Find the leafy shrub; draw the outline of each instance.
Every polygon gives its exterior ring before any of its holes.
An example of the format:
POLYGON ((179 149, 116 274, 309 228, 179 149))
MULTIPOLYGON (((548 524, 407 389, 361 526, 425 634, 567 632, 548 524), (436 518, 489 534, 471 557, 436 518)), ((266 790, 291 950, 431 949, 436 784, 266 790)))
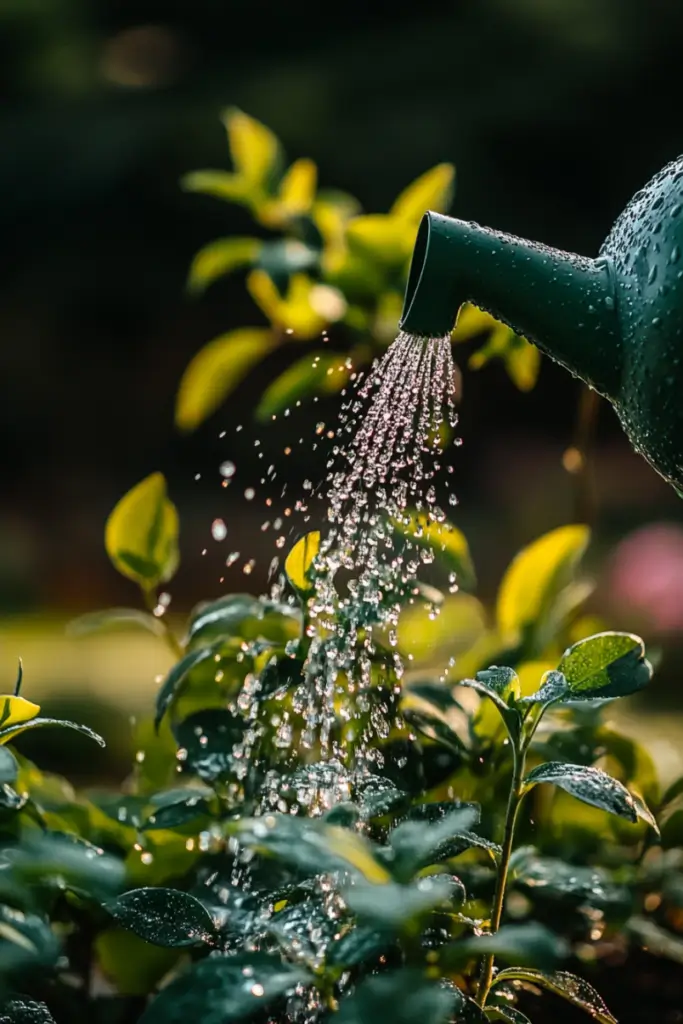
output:
MULTIPOLYGON (((138 723, 136 763, 121 792, 74 792, 65 780, 45 774, 3 744, 3 816, 0 971, 7 1022, 86 1019, 127 1022, 310 1020, 369 1021, 390 1011, 392 1021, 527 1021, 517 1002, 525 988, 553 991, 604 1023, 614 1019, 594 987, 574 972, 600 955, 601 942, 645 942, 666 954, 680 949, 680 781, 662 800, 651 758, 636 742, 616 732, 605 717, 611 701, 644 688, 652 673, 638 637, 605 629, 587 637, 582 606, 590 590, 579 576, 579 561, 589 539, 585 526, 565 526, 540 538, 514 558, 501 583, 492 617, 471 594, 428 591, 434 639, 452 637, 458 670, 448 682, 431 674, 419 648, 428 622, 418 587, 408 596, 398 642, 414 658, 407 682, 380 648, 365 719, 357 725, 374 746, 372 769, 360 774, 302 741, 302 667, 311 635, 303 625, 319 538, 309 534, 292 549, 286 561, 290 595, 276 600, 235 593, 196 607, 181 638, 173 635, 157 604, 156 589, 177 567, 178 518, 159 473, 131 489, 112 512, 106 528, 106 546, 113 564, 138 585, 146 610, 116 609, 85 617, 77 626, 83 632, 127 619, 157 634, 178 656, 157 694, 154 720, 138 723), (373 708, 390 706, 389 727, 377 729, 373 708), (665 850, 659 846, 652 808, 659 811, 665 850)), ((447 582, 455 564, 472 583, 474 575, 466 540, 454 527, 434 544, 437 565, 447 582)), ((5 698, 0 744, 41 723, 36 706, 18 696, 5 698)), ((335 728, 345 728, 340 703, 335 728)))
MULTIPOLYGON (((211 415, 255 365, 284 343, 307 348, 264 392, 255 414, 264 421, 316 393, 334 394, 346 386, 350 372, 367 364, 393 340, 401 310, 409 263, 419 220, 428 209, 446 213, 452 199, 455 171, 451 164, 439 164, 405 188, 387 214, 364 214, 357 199, 336 189, 318 189, 316 164, 304 157, 286 168, 281 144, 268 128, 239 110, 229 108, 223 115, 234 171, 208 170, 194 172, 183 178, 183 188, 246 207, 267 237, 224 237, 211 242, 196 254, 189 270, 188 290, 198 296, 223 275, 247 269, 246 287, 268 325, 236 328, 212 340, 195 355, 182 378, 177 398, 176 421, 181 430, 192 431, 211 415), (317 343, 318 352, 312 357, 310 347, 317 343)), ((493 358, 502 359, 513 381, 524 391, 535 386, 541 355, 535 347, 473 305, 462 310, 452 339, 458 343, 486 333, 486 342, 470 358, 470 367, 479 368, 493 358)))

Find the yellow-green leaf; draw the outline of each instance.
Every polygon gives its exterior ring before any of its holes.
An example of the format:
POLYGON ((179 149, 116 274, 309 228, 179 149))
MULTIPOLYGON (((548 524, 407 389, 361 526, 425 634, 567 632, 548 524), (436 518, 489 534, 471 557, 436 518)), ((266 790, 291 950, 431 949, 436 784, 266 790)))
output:
POLYGON ((280 147, 277 137, 265 125, 236 108, 230 108, 221 115, 227 131, 231 154, 236 169, 247 181, 256 186, 263 186, 276 167, 280 156, 280 147))
POLYGON ((36 717, 40 711, 40 706, 19 696, 0 696, 0 729, 4 729, 24 723, 36 717))
POLYGON ((241 328, 222 335, 210 342, 196 354, 186 369, 181 381, 176 401, 175 420, 179 429, 190 432, 195 429, 214 412, 253 367, 275 347, 276 341, 269 329, 260 328, 241 328))
POLYGON ((320 548, 321 535, 319 531, 312 531, 300 539, 291 550, 286 558, 284 568, 290 583, 301 596, 309 595, 313 589, 310 579, 310 573, 314 560, 318 553, 320 548))
POLYGON ((258 256, 263 244, 259 239, 245 237, 229 237, 215 240, 204 247, 195 255, 190 268, 188 280, 188 289, 194 293, 200 293, 219 277, 245 266, 252 265, 258 256))
POLYGON ((272 227, 282 226, 294 218, 303 216, 311 211, 315 197, 317 181, 317 168, 313 160, 302 158, 293 163, 283 177, 277 198, 267 202, 258 208, 258 218, 262 224, 272 227))
POLYGON ((513 340, 510 345, 505 359, 505 363, 508 374, 518 389, 525 392, 532 390, 537 382, 541 365, 541 354, 539 349, 524 338, 513 333, 513 340))
POLYGON ((250 189, 249 183, 242 177, 233 173, 221 170, 210 169, 191 172, 183 176, 181 180, 181 187, 186 191, 209 195, 222 200, 244 203, 248 200, 250 189))
POLYGON ((326 353, 322 355, 306 355, 287 369, 267 387, 262 396, 256 412, 257 419, 264 421, 278 414, 298 400, 313 394, 334 394, 346 385, 352 370, 346 365, 345 357, 338 354, 326 353))
POLYGON ((427 210, 443 213, 447 211, 452 201, 455 175, 455 168, 451 163, 441 163, 419 177, 406 188, 397 198, 391 210, 392 215, 416 225, 427 210))
POLYGON ((428 521, 424 515, 413 512, 407 515, 405 521, 391 520, 396 532, 408 539, 419 548, 432 551, 436 560, 455 573, 460 587, 471 588, 476 582, 476 576, 467 541, 464 535, 459 529, 449 522, 437 523, 428 521))
POLYGON ((113 983, 120 994, 133 996, 148 995, 177 962, 182 954, 181 950, 164 948, 150 944, 132 933, 120 927, 114 927, 100 933, 95 942, 95 950, 99 966, 103 974, 113 983))
POLYGON ((561 591, 570 581, 576 565, 586 550, 590 537, 590 530, 586 525, 577 524, 560 527, 542 536, 518 553, 506 571, 498 593, 497 606, 497 618, 499 630, 503 636, 517 637, 548 614, 561 591))
POLYGON ((404 262, 412 250, 414 239, 414 232, 412 226, 404 220, 388 215, 376 214, 358 216, 349 221, 346 232, 346 237, 349 247, 360 254, 389 265, 396 266, 404 262))
POLYGON ((150 475, 130 490, 117 504, 108 518, 105 529, 105 545, 108 554, 117 570, 147 590, 172 577, 177 567, 179 558, 178 547, 179 522, 176 508, 167 496, 166 480, 162 474, 157 472, 150 475))
POLYGON ((308 339, 319 335, 328 324, 341 319, 346 311, 346 303, 342 294, 334 288, 313 282, 305 273, 295 273, 291 275, 287 294, 283 297, 268 274, 261 269, 252 271, 247 280, 247 287, 254 300, 271 323, 301 339, 308 339))

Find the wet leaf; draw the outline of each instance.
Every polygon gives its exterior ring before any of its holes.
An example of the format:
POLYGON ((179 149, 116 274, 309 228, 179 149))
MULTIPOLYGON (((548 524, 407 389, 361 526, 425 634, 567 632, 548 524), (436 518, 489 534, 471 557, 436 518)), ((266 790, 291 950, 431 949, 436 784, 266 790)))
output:
POLYGON ((304 660, 285 656, 277 659, 273 659, 268 663, 259 676, 260 688, 258 692, 261 698, 274 694, 301 683, 303 679, 304 660))
POLYGON ((180 694, 183 685, 193 668, 205 661, 213 659, 222 646, 222 641, 218 641, 206 647, 201 647, 190 651, 178 662, 171 668, 157 694, 154 725, 157 731, 166 712, 180 694))
POLYGON ((564 998, 585 1011, 602 1024, 618 1024, 600 996, 590 984, 568 972, 560 971, 552 973, 521 967, 506 969, 497 974, 493 983, 494 987, 508 981, 517 980, 546 989, 564 998))
POLYGON ((106 747, 105 740, 93 730, 86 726, 66 720, 42 718, 34 718, 24 723, 0 729, 0 744, 8 743, 21 733, 36 728, 51 726, 57 726, 76 731, 93 740, 101 747, 106 747))
POLYGON ((353 870, 358 875, 374 883, 381 884, 390 880, 390 875, 375 857, 370 843, 361 836, 350 830, 335 826, 330 826, 308 819, 279 814, 236 821, 229 826, 230 833, 236 835, 243 844, 266 856, 276 858, 308 874, 353 870))
POLYGON ((339 939, 332 942, 326 949, 325 963, 329 967, 338 966, 347 968, 353 966, 370 963, 386 950, 390 942, 386 934, 369 927, 357 925, 339 939))
POLYGON ((615 905, 627 905, 630 899, 628 888, 613 883, 607 872, 597 867, 577 866, 556 858, 538 856, 532 851, 522 849, 515 852, 513 863, 515 884, 525 889, 531 897, 545 897, 566 902, 573 899, 576 903, 601 909, 615 905))
POLYGON ((195 820, 210 811, 210 802, 213 797, 213 791, 207 788, 184 788, 157 794, 149 799, 154 809, 147 820, 142 823, 141 829, 147 831, 175 828, 195 820))
POLYGON ((515 672, 510 668, 493 666, 488 669, 477 672, 475 679, 466 679, 460 680, 460 684, 474 690, 494 704, 501 716, 512 741, 516 742, 520 734, 522 722, 520 713, 514 705, 520 691, 519 680, 515 672))
POLYGON ((264 244, 257 238, 234 237, 218 238, 202 248, 194 257, 190 267, 188 282, 188 289, 191 293, 198 294, 202 292, 218 278, 242 267, 254 265, 264 244))
POLYGON ((608 631, 587 638, 576 643, 563 654, 559 667, 569 683, 569 692, 566 699, 578 700, 605 699, 629 695, 645 687, 651 679, 652 667, 646 659, 643 641, 638 636, 629 633, 608 631))
POLYGON ((428 738, 452 751, 456 755, 461 757, 467 753, 467 749, 461 738, 457 734, 442 717, 413 708, 402 708, 403 716, 407 722, 428 738))
POLYGON ((320 549, 321 535, 319 531, 312 531, 300 539, 289 552, 285 561, 285 572, 290 583, 297 593, 303 598, 311 594, 314 588, 311 577, 314 561, 320 549))
POLYGON ((338 354, 326 353, 313 358, 310 353, 298 360, 271 383, 263 393, 256 411, 256 418, 262 422, 269 420, 295 404, 299 400, 313 396, 335 394, 347 384, 353 369, 345 365, 346 357, 338 354))
POLYGON ((252 368, 268 355, 277 346, 277 340, 268 328, 241 328, 223 334, 208 343, 192 358, 183 375, 176 400, 175 419, 177 427, 184 432, 191 432, 203 423, 237 387, 252 368))
POLYGON ((506 1005, 500 1005, 496 1006, 487 1006, 485 1012, 488 1020, 495 1021, 503 1021, 509 1024, 531 1024, 530 1019, 523 1013, 514 1007, 506 1005))
POLYGON ((541 629, 551 614, 555 603, 564 587, 570 582, 575 569, 589 542, 591 532, 585 525, 569 525, 554 530, 542 536, 518 553, 506 571, 497 598, 497 618, 499 630, 503 636, 515 637, 524 635, 526 631, 541 629))
POLYGON ((395 533, 408 538, 412 544, 419 548, 433 551, 436 561, 450 571, 456 573, 458 584, 467 590, 476 584, 476 576, 467 540, 463 533, 449 522, 438 523, 430 522, 421 513, 413 512, 406 515, 405 521, 397 519, 391 520, 395 533))
POLYGON ((451 1019, 454 1009, 459 1008, 464 998, 455 990, 450 990, 436 982, 428 980, 422 972, 416 969, 406 968, 367 978, 358 985, 352 995, 343 999, 336 1015, 335 1024, 373 1024, 390 1019, 392 1024, 444 1024, 451 1019))
POLYGON ((461 883, 438 877, 422 879, 418 884, 404 885, 391 882, 382 885, 359 883, 345 889, 342 895, 348 908, 371 927, 384 931, 400 931, 407 925, 418 921, 433 910, 453 900, 459 905, 464 901, 465 891, 461 883))
POLYGON ((448 859, 468 846, 461 839, 462 833, 468 833, 479 820, 480 816, 479 811, 470 805, 454 810, 439 820, 429 823, 422 820, 404 822, 392 830, 389 836, 389 843, 393 854, 390 860, 392 872, 398 880, 405 881, 411 878, 421 869, 448 859))
POLYGON ((206 909, 194 896, 180 890, 163 888, 141 888, 126 892, 106 904, 106 909, 121 925, 146 941, 156 945, 168 948, 211 944, 215 936, 214 922, 206 909))
POLYGON ((368 821, 402 807, 410 801, 410 796, 404 791, 396 787, 390 780, 377 776, 366 776, 362 784, 357 784, 357 797, 360 808, 360 816, 362 821, 368 821))
POLYGON ((207 645, 218 639, 263 640, 284 644, 289 640, 298 638, 301 626, 301 610, 288 604, 282 604, 244 594, 232 594, 216 601, 201 604, 192 612, 187 643, 188 647, 194 648, 207 645))
POLYGON ((565 697, 569 690, 569 686, 563 673, 555 670, 549 670, 542 675, 540 687, 536 692, 528 696, 521 698, 521 702, 527 704, 540 704, 547 707, 555 703, 565 697))
POLYGON ((46 1004, 21 998, 4 1001, 0 1006, 0 1024, 55 1024, 54 1019, 51 1015, 46 1004))
POLYGON ((409 682, 408 686, 408 692, 417 696, 422 700, 432 705, 442 712, 447 712, 453 709, 457 709, 462 710, 461 706, 455 698, 452 691, 448 686, 430 681, 409 682))
POLYGON ((527 776, 524 782, 525 789, 529 789, 540 783, 548 783, 557 786, 583 802, 601 809, 635 823, 638 816, 633 797, 622 784, 600 769, 594 767, 558 762, 548 762, 533 769, 527 776))
POLYGON ((38 886, 59 890, 69 890, 88 895, 99 901, 107 899, 120 891, 124 884, 125 868, 122 860, 80 837, 70 833, 47 830, 24 835, 22 843, 5 851, 5 859, 11 865, 13 878, 32 887, 38 886))
POLYGON ((60 955, 60 945, 46 920, 34 913, 26 913, 7 906, 0 905, 0 978, 6 979, 26 969, 52 968, 60 955))
POLYGON ((150 1004, 140 1019, 140 1024, 184 1024, 193 1019, 205 1024, 223 1024, 227 1021, 239 1021, 261 1013, 279 999, 294 990, 298 985, 310 983, 313 979, 303 968, 284 963, 279 956, 256 952, 229 956, 211 956, 194 964, 173 980, 150 1004))
POLYGON ((413 181, 396 199, 391 209, 391 215, 417 226, 425 212, 430 211, 446 213, 451 203, 454 189, 455 169, 452 164, 443 163, 434 167, 413 181))
POLYGON ((472 936, 453 943, 442 950, 439 956, 439 963, 450 971, 464 966, 471 959, 491 954, 509 963, 522 966, 527 964, 531 966, 552 967, 569 955, 570 950, 566 941, 538 922, 527 922, 522 924, 505 924, 494 934, 484 934, 480 936, 472 936))
POLYGON ((246 724, 243 719, 224 709, 213 708, 197 712, 172 728, 179 748, 178 755, 179 762, 186 773, 195 774, 204 781, 209 783, 228 778, 233 768, 233 748, 241 741, 246 724))
POLYGON ((108 555, 118 571, 145 589, 153 589, 158 583, 168 581, 175 573, 179 561, 178 544, 179 525, 177 511, 167 496, 166 481, 162 473, 153 473, 139 483, 120 499, 108 518, 105 529, 105 544, 108 555))
POLYGON ((158 618, 153 615, 134 608, 113 608, 86 614, 74 619, 69 622, 66 629, 68 635, 79 637, 84 636, 110 628, 138 626, 155 635, 161 637, 165 635, 166 629, 165 624, 158 618))

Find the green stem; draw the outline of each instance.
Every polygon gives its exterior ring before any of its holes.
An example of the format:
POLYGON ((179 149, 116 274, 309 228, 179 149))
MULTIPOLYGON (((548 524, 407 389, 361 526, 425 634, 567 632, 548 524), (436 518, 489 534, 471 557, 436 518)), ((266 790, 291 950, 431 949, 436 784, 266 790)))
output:
MULTIPOLYGON (((164 630, 164 639, 175 657, 179 660, 185 655, 184 649, 166 622, 163 618, 158 618, 164 630)), ((155 587, 141 588, 146 609, 153 615, 158 602, 158 599, 155 587)))
MULTIPOLYGON (((516 820, 523 795, 523 783, 526 748, 513 746, 513 771, 506 812, 504 839, 499 865, 490 923, 490 934, 496 933, 500 927, 503 911, 510 863, 513 847, 516 820)), ((476 999, 479 1006, 484 1007, 492 984, 494 964, 494 954, 487 954, 482 963, 476 999)))

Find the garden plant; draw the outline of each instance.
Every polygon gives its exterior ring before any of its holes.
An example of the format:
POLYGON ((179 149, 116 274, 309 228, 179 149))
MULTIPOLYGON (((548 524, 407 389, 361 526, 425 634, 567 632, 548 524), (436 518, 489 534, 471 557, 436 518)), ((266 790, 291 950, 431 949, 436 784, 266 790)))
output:
MULTIPOLYGON (((330 738, 305 736, 306 658, 320 625, 309 614, 319 566, 320 532, 307 532, 287 551, 282 579, 268 596, 229 593, 197 605, 180 632, 167 618, 161 596, 179 564, 179 516, 158 471, 138 483, 116 504, 105 526, 105 545, 112 564, 140 590, 137 605, 88 614, 75 625, 82 634, 124 622, 152 632, 175 656, 148 717, 135 725, 135 759, 119 791, 79 791, 21 755, 21 732, 50 724, 82 730, 82 743, 101 739, 84 727, 42 719, 38 707, 16 691, 1 701, 0 1023, 35 1024, 100 1021, 110 1024, 227 1024, 232 1021, 388 1024, 550 1020, 564 1001, 575 1020, 615 1021, 600 986, 612 963, 621 963, 627 993, 629 965, 645 946, 663 963, 683 960, 683 779, 662 793, 651 756, 612 724, 613 703, 645 689, 653 673, 641 639, 585 613, 591 588, 580 567, 591 536, 588 526, 574 522, 542 535, 517 554, 503 574, 493 609, 479 601, 468 541, 453 523, 430 532, 429 582, 406 587, 395 645, 376 637, 369 686, 349 716, 348 679, 338 679, 330 738)), ((192 175, 187 184, 247 204, 262 225, 284 231, 284 241, 224 240, 198 254, 190 278, 195 289, 240 263, 258 263, 247 280, 272 326, 232 332, 198 355, 179 389, 178 423, 189 430, 207 417, 243 373, 276 344, 318 341, 335 324, 366 361, 391 338, 380 322, 392 322, 410 248, 395 249, 439 190, 450 188, 451 170, 437 168, 406 192, 389 215, 361 216, 346 196, 317 194, 313 164, 298 160, 282 179, 276 176, 279 147, 268 131, 241 113, 227 115, 235 171, 192 175), (222 385, 208 394, 204 386, 216 373, 222 385), (319 299, 326 313, 311 319, 319 299)), ((309 354, 267 390, 256 415, 268 415, 325 387, 327 371, 312 374, 309 354)), ((511 368, 536 365, 536 349, 473 310, 471 323, 491 330, 485 353, 503 355, 511 368)))

